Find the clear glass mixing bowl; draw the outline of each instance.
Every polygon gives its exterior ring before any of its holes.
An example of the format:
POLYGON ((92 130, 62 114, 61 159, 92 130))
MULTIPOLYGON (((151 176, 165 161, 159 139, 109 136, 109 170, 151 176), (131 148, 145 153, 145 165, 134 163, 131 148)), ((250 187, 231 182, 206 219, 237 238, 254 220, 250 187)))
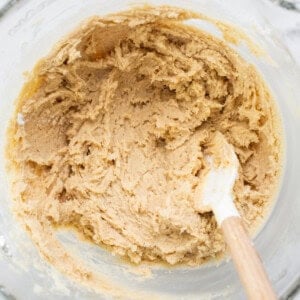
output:
MULTIPOLYGON (((127 9, 138 4, 145 4, 145 1, 117 0, 63 0, 29 0, 20 2, 0 20, 0 146, 1 152, 0 171, 0 290, 19 299, 95 299, 101 297, 64 277, 44 262, 19 224, 15 222, 10 209, 11 201, 7 176, 5 170, 4 149, 7 124, 13 112, 14 102, 24 82, 23 72, 31 70, 38 59, 46 55, 54 44, 67 33, 76 27, 79 22, 92 15, 102 15, 127 9)), ((252 55, 244 44, 234 47, 248 60, 255 64, 269 85, 281 112, 284 126, 286 143, 286 160, 282 186, 275 205, 269 218, 254 240, 255 245, 261 255, 272 282, 278 294, 283 297, 299 281, 300 261, 300 181, 300 138, 300 80, 299 71, 278 36, 263 16, 268 4, 262 1, 246 0, 241 1, 229 0, 225 1, 209 0, 147 0, 147 4, 157 5, 166 4, 193 10, 221 20, 229 22, 243 28, 247 34, 261 45, 270 56, 273 62, 252 55)), ((126 265, 122 263, 105 251, 83 243, 76 243, 76 238, 71 235, 62 237, 65 244, 76 248, 94 267, 119 284, 138 291, 152 292, 163 297, 186 299, 219 298, 242 299, 244 295, 231 261, 223 261, 217 265, 213 264, 195 268, 166 269, 161 267, 154 270, 152 278, 141 280, 139 276, 129 272, 126 265)), ((198 21, 191 21, 193 25, 201 27, 220 37, 219 31, 211 25, 198 21)))

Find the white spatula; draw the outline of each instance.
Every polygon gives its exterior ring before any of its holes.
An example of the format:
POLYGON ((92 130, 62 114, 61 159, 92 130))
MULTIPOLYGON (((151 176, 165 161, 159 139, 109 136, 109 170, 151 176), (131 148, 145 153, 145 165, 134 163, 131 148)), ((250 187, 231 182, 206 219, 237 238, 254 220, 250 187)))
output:
POLYGON ((239 163, 232 145, 227 142, 225 137, 218 131, 213 138, 206 157, 209 167, 208 172, 203 175, 203 183, 200 188, 200 193, 201 197, 196 205, 197 210, 204 212, 213 211, 218 224, 221 228, 236 268, 247 295, 249 299, 253 299, 258 300, 262 299, 271 300, 277 298, 273 290, 258 254, 255 249, 236 208, 234 203, 232 190, 235 182, 238 176, 238 169, 239 163))

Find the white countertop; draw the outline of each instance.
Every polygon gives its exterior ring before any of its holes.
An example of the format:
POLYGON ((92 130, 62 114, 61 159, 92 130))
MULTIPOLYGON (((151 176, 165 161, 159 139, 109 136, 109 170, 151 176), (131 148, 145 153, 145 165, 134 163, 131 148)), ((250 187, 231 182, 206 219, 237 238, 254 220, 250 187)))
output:
POLYGON ((274 4, 270 1, 269 5, 268 5, 270 9, 266 11, 266 16, 271 24, 281 33, 283 40, 293 56, 299 66, 300 64, 300 0, 289 1, 279 0, 273 0, 274 4), (295 3, 295 8, 298 8, 298 10, 294 9, 287 9, 282 7, 277 3, 281 3, 282 6, 288 6, 287 2, 288 3, 295 3))

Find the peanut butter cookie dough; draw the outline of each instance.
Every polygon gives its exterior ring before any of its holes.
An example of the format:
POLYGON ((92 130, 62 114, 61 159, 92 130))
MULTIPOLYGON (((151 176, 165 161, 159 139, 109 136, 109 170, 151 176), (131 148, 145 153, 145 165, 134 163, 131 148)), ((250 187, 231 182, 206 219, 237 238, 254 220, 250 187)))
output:
POLYGON ((234 147, 240 163, 239 176, 234 188, 236 205, 251 230, 265 217, 280 177, 282 144, 279 116, 266 85, 254 67, 242 58, 224 42, 204 32, 182 24, 181 20, 189 18, 193 14, 174 8, 158 8, 131 11, 103 18, 94 17, 58 45, 52 53, 38 64, 30 81, 25 87, 17 105, 18 121, 12 121, 8 148, 10 168, 14 173, 15 210, 42 254, 52 263, 61 269, 80 278, 85 273, 73 256, 66 251, 56 238, 55 233, 58 228, 68 226, 99 246, 105 245, 113 252, 137 264, 144 261, 196 265, 225 253, 225 245, 212 213, 199 213, 194 206, 201 173, 207 167, 203 154, 214 132, 221 132, 234 147))

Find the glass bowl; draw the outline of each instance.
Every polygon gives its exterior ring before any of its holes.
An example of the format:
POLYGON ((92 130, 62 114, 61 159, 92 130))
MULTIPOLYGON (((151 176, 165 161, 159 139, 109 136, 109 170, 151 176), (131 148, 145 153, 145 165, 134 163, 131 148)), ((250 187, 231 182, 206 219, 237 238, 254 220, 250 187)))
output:
MULTIPOLYGON (((23 73, 31 70, 36 62, 48 53, 56 42, 73 29, 83 20, 94 15, 103 15, 128 9, 138 5, 144 5, 145 1, 113 0, 108 1, 102 0, 28 0, 19 2, 0 20, 0 35, 1 39, 0 54, 0 146, 1 152, 0 169, 0 289, 4 294, 13 296, 18 299, 90 299, 109 298, 109 296, 94 292, 70 280, 55 270, 42 259, 21 226, 16 221, 11 211, 11 200, 9 184, 5 167, 4 150, 6 138, 6 129, 14 108, 14 102, 25 80, 23 73)), ((283 121, 286 145, 285 158, 285 167, 280 192, 268 219, 254 239, 254 243, 261 256, 276 292, 284 298, 299 281, 300 267, 300 198, 300 158, 298 154, 300 150, 299 134, 300 130, 300 73, 295 63, 282 43, 277 32, 273 29, 264 17, 264 11, 269 8, 264 1, 244 0, 240 1, 228 0, 149 0, 145 4, 154 5, 170 5, 192 10, 235 25, 241 28, 269 54, 269 60, 253 55, 244 44, 232 45, 246 59, 256 65, 270 88, 279 107, 283 121)), ((83 243, 78 243, 74 235, 66 234, 61 237, 63 242, 85 257, 94 268, 99 270, 118 285, 164 298, 181 299, 225 299, 240 299, 245 297, 231 261, 227 260, 198 267, 165 268, 160 266, 153 270, 153 277, 143 278, 128 269, 127 265, 102 249, 83 243)), ((221 33, 212 24, 192 19, 190 23, 221 37, 221 33)), ((130 298, 127 294, 123 298, 130 298)))

